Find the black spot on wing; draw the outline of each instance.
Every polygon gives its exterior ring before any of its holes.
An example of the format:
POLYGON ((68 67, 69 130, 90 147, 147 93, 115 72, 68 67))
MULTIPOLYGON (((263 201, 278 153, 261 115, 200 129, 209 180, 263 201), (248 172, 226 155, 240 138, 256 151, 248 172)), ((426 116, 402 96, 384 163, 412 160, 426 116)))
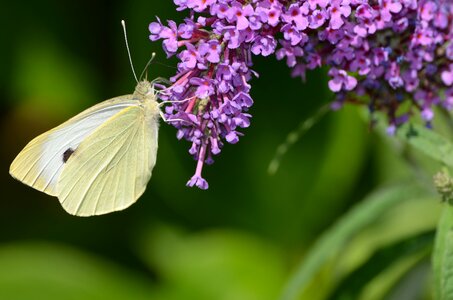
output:
POLYGON ((74 152, 75 151, 71 148, 68 148, 63 154, 63 162, 66 163, 67 161, 74 152))

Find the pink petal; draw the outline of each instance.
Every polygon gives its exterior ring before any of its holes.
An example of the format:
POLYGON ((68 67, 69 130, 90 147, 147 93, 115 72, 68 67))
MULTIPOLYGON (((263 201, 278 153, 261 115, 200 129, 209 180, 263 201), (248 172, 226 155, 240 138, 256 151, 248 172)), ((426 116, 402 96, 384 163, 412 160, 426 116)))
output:
POLYGON ((342 82, 340 80, 336 79, 331 79, 333 80, 329 80, 328 85, 331 91, 336 92, 340 91, 342 87, 342 82))

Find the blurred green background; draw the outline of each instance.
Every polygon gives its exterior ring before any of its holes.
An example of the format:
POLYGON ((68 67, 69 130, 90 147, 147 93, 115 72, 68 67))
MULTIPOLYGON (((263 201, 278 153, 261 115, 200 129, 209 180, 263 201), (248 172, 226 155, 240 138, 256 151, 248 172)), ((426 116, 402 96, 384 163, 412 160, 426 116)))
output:
MULTIPOLYGON (((214 165, 205 168, 204 175, 211 185, 208 191, 184 186, 195 170, 195 163, 188 153, 189 143, 175 139, 176 129, 165 124, 161 125, 157 165, 146 192, 136 204, 124 211, 104 216, 88 218, 73 217, 64 212, 57 199, 38 192, 12 179, 8 173, 9 163, 29 140, 97 102, 134 91, 135 83, 129 66, 120 23, 121 18, 127 21, 130 47, 138 73, 154 51, 160 64, 151 65, 149 77, 172 77, 176 60, 166 58, 159 42, 151 43, 148 38, 148 24, 156 18, 181 20, 187 13, 177 13, 172 1, 44 1, 11 2, 2 8, 1 27, 1 108, 0 131, 1 140, 0 263, 0 299, 235 299, 260 300, 284 298, 289 283, 314 244, 326 229, 335 228, 336 220, 377 187, 398 182, 413 182, 413 166, 399 157, 405 148, 390 138, 369 131, 368 124, 355 107, 346 107, 339 112, 329 113, 283 157, 278 172, 271 177, 266 170, 277 148, 291 131, 331 99, 324 70, 309 73, 306 84, 292 78, 284 62, 278 62, 273 58, 255 59, 255 69, 261 76, 252 80, 252 93, 255 103, 250 112, 253 116, 251 127, 243 131, 245 135, 237 145, 226 145, 214 165)), ((296 297, 303 299, 379 299, 384 295, 398 299, 418 299, 406 294, 416 286, 422 300, 429 285, 429 250, 440 206, 429 193, 414 195, 420 201, 399 203, 390 209, 370 212, 369 222, 329 250, 339 252, 322 261, 309 279, 308 287, 296 297), (346 281, 346 288, 355 289, 350 298, 342 297, 343 281, 361 277, 360 267, 381 265, 383 269, 369 273, 358 289, 346 281), (421 249, 402 255, 395 241, 422 240, 421 249), (373 257, 389 248, 391 260, 373 257)))

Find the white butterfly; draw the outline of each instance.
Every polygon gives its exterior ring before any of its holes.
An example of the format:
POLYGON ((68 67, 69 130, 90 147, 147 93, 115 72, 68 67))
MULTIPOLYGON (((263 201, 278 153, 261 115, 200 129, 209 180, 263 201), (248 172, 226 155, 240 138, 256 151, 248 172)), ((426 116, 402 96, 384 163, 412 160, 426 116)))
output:
POLYGON ((156 162, 156 156, 158 145, 158 122, 161 115, 153 84, 145 80, 138 83, 134 94, 117 97, 100 103, 86 110, 55 128, 35 138, 20 152, 11 165, 10 173, 13 177, 38 190, 57 197, 66 211, 71 214, 81 216, 99 215, 124 209, 134 203, 144 192, 156 162))
MULTIPOLYGON (((135 202, 144 192, 155 165, 158 145, 158 128, 160 116, 165 121, 185 121, 180 119, 166 120, 160 109, 161 104, 157 102, 157 93, 152 82, 146 80, 138 81, 133 65, 127 40, 125 22, 122 21, 128 56, 137 85, 133 94, 117 97, 100 103, 86 110, 55 128, 48 131, 29 142, 13 161, 10 167, 10 174, 19 181, 47 194, 58 197, 63 207, 68 213, 79 216, 99 215, 125 209, 135 202)), ((145 68, 141 77, 155 56, 154 52, 145 68)), ((181 102, 185 100, 171 102, 181 102)))

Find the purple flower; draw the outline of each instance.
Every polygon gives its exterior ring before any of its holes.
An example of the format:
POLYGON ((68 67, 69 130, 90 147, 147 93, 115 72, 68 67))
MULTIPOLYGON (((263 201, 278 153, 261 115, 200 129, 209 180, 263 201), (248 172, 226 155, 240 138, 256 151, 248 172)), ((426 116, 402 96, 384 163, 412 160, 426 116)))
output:
POLYGON ((226 13, 226 15, 227 19, 231 22, 236 22, 236 27, 238 30, 242 30, 248 27, 249 26, 249 22, 248 17, 252 15, 254 11, 253 12, 253 7, 249 4, 250 5, 243 6, 238 2, 234 2, 232 6, 226 13))
POLYGON ((354 71, 358 72, 359 75, 365 75, 369 73, 371 69, 371 64, 370 59, 362 52, 358 52, 360 53, 357 53, 356 57, 351 63, 351 70, 354 71))
POLYGON ((226 27, 225 27, 223 31, 224 33, 224 38, 228 43, 228 48, 233 49, 234 49, 238 48, 241 44, 240 36, 240 32, 234 27, 230 26, 226 27))
POLYGON ((402 7, 401 1, 397 0, 381 0, 379 1, 380 7, 380 15, 382 19, 383 20, 387 22, 392 20, 392 13, 394 14, 399 13, 402 9, 403 5, 402 7))
POLYGON ((178 34, 181 38, 186 39, 190 39, 193 35, 194 29, 195 31, 195 24, 190 20, 186 20, 187 23, 180 24, 178 27, 178 34))
POLYGON ((418 28, 417 28, 414 34, 414 38, 412 40, 412 45, 415 46, 420 46, 418 45, 425 46, 430 46, 434 41, 434 33, 431 28, 424 28, 420 27, 418 28))
POLYGON ((449 60, 453 60, 453 42, 451 42, 451 41, 447 43, 446 52, 445 51, 446 55, 446 56, 449 60))
POLYGON ((197 50, 192 44, 188 43, 186 43, 186 47, 187 49, 182 51, 179 55, 180 61, 181 59, 180 67, 184 69, 193 69, 196 67, 199 60, 200 56, 197 50))
POLYGON ((375 66, 379 66, 387 63, 389 55, 388 51, 386 51, 386 49, 382 47, 378 48, 373 49, 373 51, 372 60, 375 66))
POLYGON ((348 3, 350 1, 338 0, 333 0, 332 2, 331 0, 331 5, 328 11, 330 14, 330 27, 333 29, 339 29, 344 23, 342 16, 347 17, 351 14, 351 9, 348 3))
POLYGON ((208 189, 209 188, 209 184, 208 183, 205 179, 200 176, 195 175, 191 177, 191 179, 187 182, 187 186, 191 187, 196 186, 201 189, 204 190, 208 189))
POLYGON ((426 121, 431 121, 433 119, 434 115, 434 113, 431 108, 427 107, 425 107, 421 112, 421 114, 422 118, 426 121))
POLYGON ((260 36, 255 39, 253 44, 251 48, 252 53, 256 55, 260 54, 264 56, 268 56, 274 52, 276 47, 276 43, 275 39, 271 36, 260 36))
POLYGON ((177 65, 177 74, 171 78, 171 86, 161 88, 160 99, 169 103, 165 110, 165 118, 174 120, 171 124, 177 128, 177 138, 187 140, 190 144, 189 152, 197 162, 196 172, 186 185, 206 189, 208 185, 202 174, 203 164, 213 164, 213 155, 219 155, 224 145, 238 143, 243 135, 242 130, 250 125, 251 116, 248 112, 254 102, 250 94, 252 78, 258 76, 253 70, 254 56, 269 56, 274 54, 278 60, 285 59, 292 75, 305 79, 306 71, 321 67, 327 69, 330 77, 328 88, 336 94, 331 109, 339 109, 346 103, 366 103, 371 111, 379 110, 388 114, 388 133, 392 134, 417 111, 428 124, 433 120, 435 106, 439 105, 453 110, 453 2, 444 0, 332 0, 253 0, 249 1, 229 0, 174 0, 178 10, 189 10, 189 16, 179 25, 170 20, 165 26, 159 19, 149 25, 150 40, 155 41, 160 39, 168 56, 176 56, 179 61, 177 65))
POLYGON ((391 124, 387 127, 386 131, 387 135, 392 136, 394 136, 396 132, 397 128, 395 124, 391 124))
POLYGON ((373 34, 377 31, 377 26, 374 20, 377 14, 375 10, 368 4, 360 4, 356 9, 355 16, 358 20, 358 24, 354 26, 354 33, 362 37, 366 37, 369 34, 373 34))
POLYGON ((280 10, 273 7, 269 8, 271 9, 264 9, 260 10, 261 14, 260 13, 263 22, 267 23, 270 25, 275 27, 279 22, 280 20, 281 11, 280 10))
POLYGON ((294 67, 297 63, 297 57, 301 57, 304 53, 302 48, 300 47, 292 47, 290 43, 289 43, 285 41, 282 44, 283 48, 281 48, 276 51, 276 58, 279 60, 284 59, 282 58, 287 57, 287 63, 288 67, 294 67))
POLYGON ((404 82, 404 86, 407 92, 414 92, 417 88, 418 87, 420 82, 418 76, 417 72, 413 70, 408 70, 403 74, 402 78, 404 82))
POLYGON ((201 43, 198 49, 200 55, 205 56, 208 61, 212 63, 219 63, 220 61, 220 57, 221 47, 218 41, 219 40, 210 40, 206 43, 201 43))
POLYGON ((355 11, 355 17, 360 20, 369 20, 374 19, 376 15, 376 11, 367 3, 363 3, 363 4, 358 5, 355 11))
POLYGON ((290 24, 285 24, 281 29, 281 30, 284 34, 284 39, 290 41, 290 42, 292 46, 296 45, 300 43, 302 39, 305 35, 299 31, 292 25, 290 24))
POLYGON ((211 6, 210 13, 212 16, 216 16, 217 18, 222 19, 226 18, 227 14, 229 10, 229 6, 226 3, 222 2, 218 2, 220 3, 215 3, 211 6))
POLYGON ((228 143, 235 144, 239 141, 239 136, 238 138, 237 132, 233 131, 229 132, 226 136, 226 139, 228 143))
POLYGON ((200 150, 200 156, 198 160, 197 165, 196 171, 195 173, 187 183, 186 185, 190 187, 196 186, 201 189, 204 190, 208 189, 209 186, 207 181, 203 178, 202 178, 201 174, 206 154, 207 147, 206 144, 202 144, 204 145, 199 146, 200 150))
POLYGON ((449 65, 449 69, 446 70, 441 73, 441 78, 445 85, 450 86, 453 84, 453 63, 449 65))
POLYGON ((161 38, 161 33, 163 29, 163 27, 160 22, 153 22, 149 24, 150 37, 149 35, 149 37, 151 41, 155 41, 161 38))
POLYGON ((232 100, 238 104, 243 107, 247 107, 248 108, 252 106, 253 105, 253 101, 251 97, 247 93, 241 92, 237 94, 232 100))
POLYGON ((187 0, 188 6, 190 8, 197 12, 201 12, 208 8, 211 5, 217 1, 215 0, 187 0))
MULTIPOLYGON (((158 34, 154 34, 151 31, 151 35, 164 39, 163 44, 165 50, 168 56, 176 52, 178 48, 177 39, 177 27, 175 22, 173 21, 168 21, 168 23, 169 27, 163 26, 162 25, 158 34)), ((157 26, 158 25, 154 25, 154 30, 156 30, 157 26)))
POLYGON ((207 97, 214 93, 214 88, 212 84, 212 80, 211 80, 207 78, 200 78, 194 77, 190 79, 189 83, 195 87, 196 87, 195 93, 194 93, 198 98, 202 99, 207 97))
POLYGON ((389 69, 385 76, 385 77, 388 81, 389 85, 394 89, 396 89, 403 86, 403 80, 400 75, 400 70, 399 66, 396 62, 392 62, 389 69))
POLYGON ((347 74, 346 71, 342 70, 338 70, 334 68, 332 68, 329 72, 329 74, 332 78, 328 83, 329 88, 334 92, 338 92, 342 90, 343 89, 349 91, 355 88, 357 84, 357 80, 353 77, 347 74))
POLYGON ((448 21, 449 14, 444 11, 442 11, 438 10, 434 17, 434 26, 435 26, 440 29, 445 29, 448 27, 449 19, 448 21))
POLYGON ((296 29, 299 31, 304 30, 308 27, 308 18, 305 16, 309 13, 308 3, 304 3, 300 8, 298 4, 294 3, 295 4, 291 4, 288 10, 284 15, 283 13, 283 18, 285 22, 290 24, 294 24, 296 29))
POLYGON ((362 22, 362 23, 355 26, 354 29, 354 33, 355 33, 359 36, 364 38, 365 37, 370 34, 374 34, 376 32, 377 28, 376 26, 371 20, 367 19, 362 22))
POLYGON ((421 8, 420 11, 420 15, 422 20, 429 21, 433 19, 434 19, 436 11, 437 11, 437 5, 436 3, 432 1, 427 1, 429 2, 424 3, 421 8))
POLYGON ((407 28, 409 25, 409 21, 408 19, 403 17, 403 18, 400 19, 396 21, 393 25, 393 30, 398 33, 404 32, 407 28))
POLYGON ((310 22, 309 23, 309 27, 313 29, 316 29, 320 27, 325 23, 327 16, 326 17, 326 12, 323 10, 315 10, 309 17, 310 22))
POLYGON ((322 8, 326 8, 328 4, 331 1, 325 0, 308 0, 309 5, 312 10, 316 9, 318 7, 322 8))

